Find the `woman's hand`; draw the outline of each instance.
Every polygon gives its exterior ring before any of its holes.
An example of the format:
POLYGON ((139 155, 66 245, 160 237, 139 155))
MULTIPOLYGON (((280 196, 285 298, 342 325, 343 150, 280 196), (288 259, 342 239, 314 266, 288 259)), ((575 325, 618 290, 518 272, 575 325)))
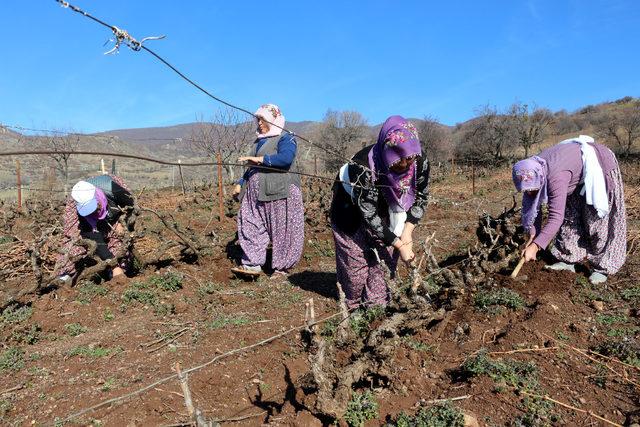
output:
POLYGON ((415 255, 412 248, 412 244, 410 242, 409 244, 405 244, 401 246, 398 249, 400 257, 401 260, 407 264, 409 264, 414 260, 415 256, 415 255))
POLYGON ((112 278, 116 278, 116 277, 124 275, 124 270, 120 267, 114 267, 112 270, 112 278))
POLYGON ((540 248, 539 247, 536 243, 530 243, 525 249, 523 253, 523 256, 526 262, 533 261, 535 261, 537 256, 537 252, 538 252, 540 248))
POLYGON ((244 156, 238 158, 238 162, 247 162, 251 164, 258 165, 262 164, 265 157, 261 156, 244 156))
POLYGON ((399 252, 400 258, 404 263, 410 264, 415 257, 413 250, 413 246, 411 241, 407 242, 402 241, 399 237, 394 244, 393 247, 399 252))
POLYGON ((411 257, 410 262, 416 257, 413 251, 413 239, 412 234, 416 224, 406 222, 402 233, 400 237, 403 247, 407 247, 411 257))
POLYGON ((412 238, 412 233, 415 227, 415 224, 408 222, 406 222, 403 229, 400 239, 406 244, 411 244, 412 246, 413 236, 412 238))
POLYGON ((113 227, 114 230, 117 235, 121 236, 125 234, 125 231, 123 225, 122 227, 122 223, 118 222, 113 227))
POLYGON ((524 250, 522 252, 521 256, 524 257, 526 262, 537 259, 536 258, 537 253, 540 247, 532 241, 536 238, 535 230, 531 229, 529 233, 529 238, 526 242, 524 250))
POLYGON ((232 193, 232 197, 236 200, 241 191, 241 187, 242 188, 240 184, 236 184, 233 188, 232 193))

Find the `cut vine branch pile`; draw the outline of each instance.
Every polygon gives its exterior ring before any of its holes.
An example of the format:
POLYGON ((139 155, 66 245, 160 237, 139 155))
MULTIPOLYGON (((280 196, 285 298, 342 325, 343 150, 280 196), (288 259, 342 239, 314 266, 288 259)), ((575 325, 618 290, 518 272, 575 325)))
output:
POLYGON ((53 217, 61 217, 63 204, 51 204, 49 209, 44 212, 36 209, 29 209, 24 212, 5 216, 5 229, 12 230, 19 219, 31 221, 31 226, 36 230, 40 229, 40 235, 30 241, 7 234, 0 246, 0 279, 5 280, 5 286, 0 289, 0 309, 14 303, 25 303, 29 295, 36 294, 60 284, 55 269, 56 262, 63 264, 68 260, 77 265, 83 264, 73 279, 73 284, 88 280, 99 279, 106 272, 126 260, 131 261, 130 254, 132 254, 137 268, 142 269, 149 266, 158 266, 170 264, 176 261, 195 263, 201 258, 205 249, 218 243, 215 234, 210 235, 209 241, 205 242, 198 238, 193 230, 183 227, 169 214, 162 213, 150 208, 135 206, 124 210, 118 221, 124 231, 122 238, 123 243, 112 259, 102 260, 97 255, 95 241, 81 238, 74 243, 85 248, 82 254, 69 259, 71 253, 64 253, 59 225, 42 228, 53 217), (143 216, 144 212, 152 214, 143 216))
MULTIPOLYGON (((434 341, 440 335, 448 320, 461 302, 464 295, 475 289, 477 285, 489 279, 489 275, 504 268, 519 255, 519 247, 523 240, 513 220, 517 212, 515 204, 511 209, 506 209, 496 218, 485 213, 480 219, 477 229, 478 242, 463 260, 447 267, 440 267, 430 251, 431 235, 424 244, 427 274, 423 277, 416 271, 404 279, 391 278, 387 268, 387 281, 390 285, 391 301, 385 308, 373 306, 365 310, 360 309, 347 316, 346 311, 342 321, 329 333, 311 328, 306 331, 305 336, 312 371, 302 381, 316 397, 314 408, 316 415, 324 419, 337 420, 343 417, 354 390, 363 384, 372 384, 398 392, 403 384, 393 382, 397 377, 393 361, 396 349, 402 344, 403 340, 423 330, 430 331, 434 341)), ((344 296, 338 284, 339 305, 345 307, 344 296)))

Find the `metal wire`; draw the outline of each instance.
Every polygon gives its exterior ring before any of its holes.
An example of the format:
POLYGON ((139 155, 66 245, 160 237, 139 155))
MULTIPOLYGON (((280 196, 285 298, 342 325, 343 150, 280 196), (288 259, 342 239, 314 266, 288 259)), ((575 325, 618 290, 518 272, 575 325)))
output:
POLYGON ((108 152, 77 150, 28 150, 26 151, 16 151, 0 152, 0 157, 35 155, 94 155, 106 157, 116 157, 147 161, 170 166, 192 167, 211 166, 237 166, 257 169, 268 172, 275 172, 293 174, 334 183, 342 183, 350 185, 353 187, 368 189, 372 187, 382 188, 390 186, 381 184, 373 184, 366 186, 340 180, 340 179, 296 171, 286 171, 277 168, 260 165, 249 165, 241 163, 225 162, 197 162, 187 163, 167 161, 139 155, 108 152))
MULTIPOLYGON (((32 128, 16 125, 4 124, 0 123, 0 128, 3 128, 29 132, 37 132, 45 134, 60 135, 59 137, 66 136, 72 136, 102 139, 116 139, 126 142, 139 142, 162 141, 184 142, 195 143, 206 143, 211 141, 202 139, 180 137, 174 138, 122 138, 116 135, 106 133, 102 134, 98 133, 90 134, 78 132, 71 132, 49 129, 42 129, 32 128)), ((49 135, 26 135, 18 134, 21 136, 25 136, 31 138, 42 138, 49 135)), ((315 154, 313 155, 323 160, 332 159, 322 154, 319 155, 315 154)), ((297 137, 300 138, 298 135, 292 134, 297 137)))
MULTIPOLYGON (((144 50, 150 54, 170 69, 188 83, 212 99, 222 104, 247 114, 256 120, 258 117, 254 113, 246 109, 216 96, 194 81, 158 54, 143 44, 135 39, 127 32, 105 22, 97 18, 64 0, 54 0, 55 2, 100 24, 110 29, 116 37, 116 48, 123 41, 134 51, 144 50)), ((336 157, 351 163, 352 159, 346 157, 340 152, 329 147, 316 144, 309 139, 277 124, 262 118, 269 125, 290 133, 298 138, 319 149, 326 151, 332 151, 336 157)))

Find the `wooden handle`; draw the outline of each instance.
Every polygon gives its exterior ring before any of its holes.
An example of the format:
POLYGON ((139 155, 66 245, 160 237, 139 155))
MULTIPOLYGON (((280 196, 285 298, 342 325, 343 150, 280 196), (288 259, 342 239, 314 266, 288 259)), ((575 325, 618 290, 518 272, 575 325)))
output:
POLYGON ((515 278, 518 274, 524 264, 525 260, 524 256, 523 258, 522 256, 520 260, 513 271, 510 276, 511 278, 515 278))

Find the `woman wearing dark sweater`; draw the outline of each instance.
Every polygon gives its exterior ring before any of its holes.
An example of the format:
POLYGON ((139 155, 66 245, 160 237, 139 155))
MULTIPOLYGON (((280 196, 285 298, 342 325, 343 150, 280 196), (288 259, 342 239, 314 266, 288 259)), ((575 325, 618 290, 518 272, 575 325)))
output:
POLYGON ((293 135, 283 130, 285 119, 277 105, 265 104, 256 111, 257 135, 251 156, 240 157, 238 161, 247 162, 250 166, 234 189, 234 195, 240 196, 241 204, 238 216, 238 239, 243 251, 243 255, 240 266, 232 268, 233 273, 248 276, 259 276, 266 261, 267 248, 271 242, 272 248, 272 266, 275 276, 285 276, 288 272, 300 259, 304 243, 304 209, 299 175, 296 162, 297 144, 293 135), (254 166, 265 166, 268 168, 260 168, 254 166))
POLYGON ((414 126, 401 116, 392 116, 385 121, 379 134, 377 143, 363 149, 341 168, 335 185, 331 209, 331 222, 336 248, 336 263, 337 279, 345 293, 347 306, 352 309, 362 305, 385 305, 389 300, 389 291, 380 262, 385 262, 394 276, 398 258, 409 264, 413 259, 413 230, 424 215, 428 196, 429 166, 427 159, 423 157, 417 132, 414 126))

